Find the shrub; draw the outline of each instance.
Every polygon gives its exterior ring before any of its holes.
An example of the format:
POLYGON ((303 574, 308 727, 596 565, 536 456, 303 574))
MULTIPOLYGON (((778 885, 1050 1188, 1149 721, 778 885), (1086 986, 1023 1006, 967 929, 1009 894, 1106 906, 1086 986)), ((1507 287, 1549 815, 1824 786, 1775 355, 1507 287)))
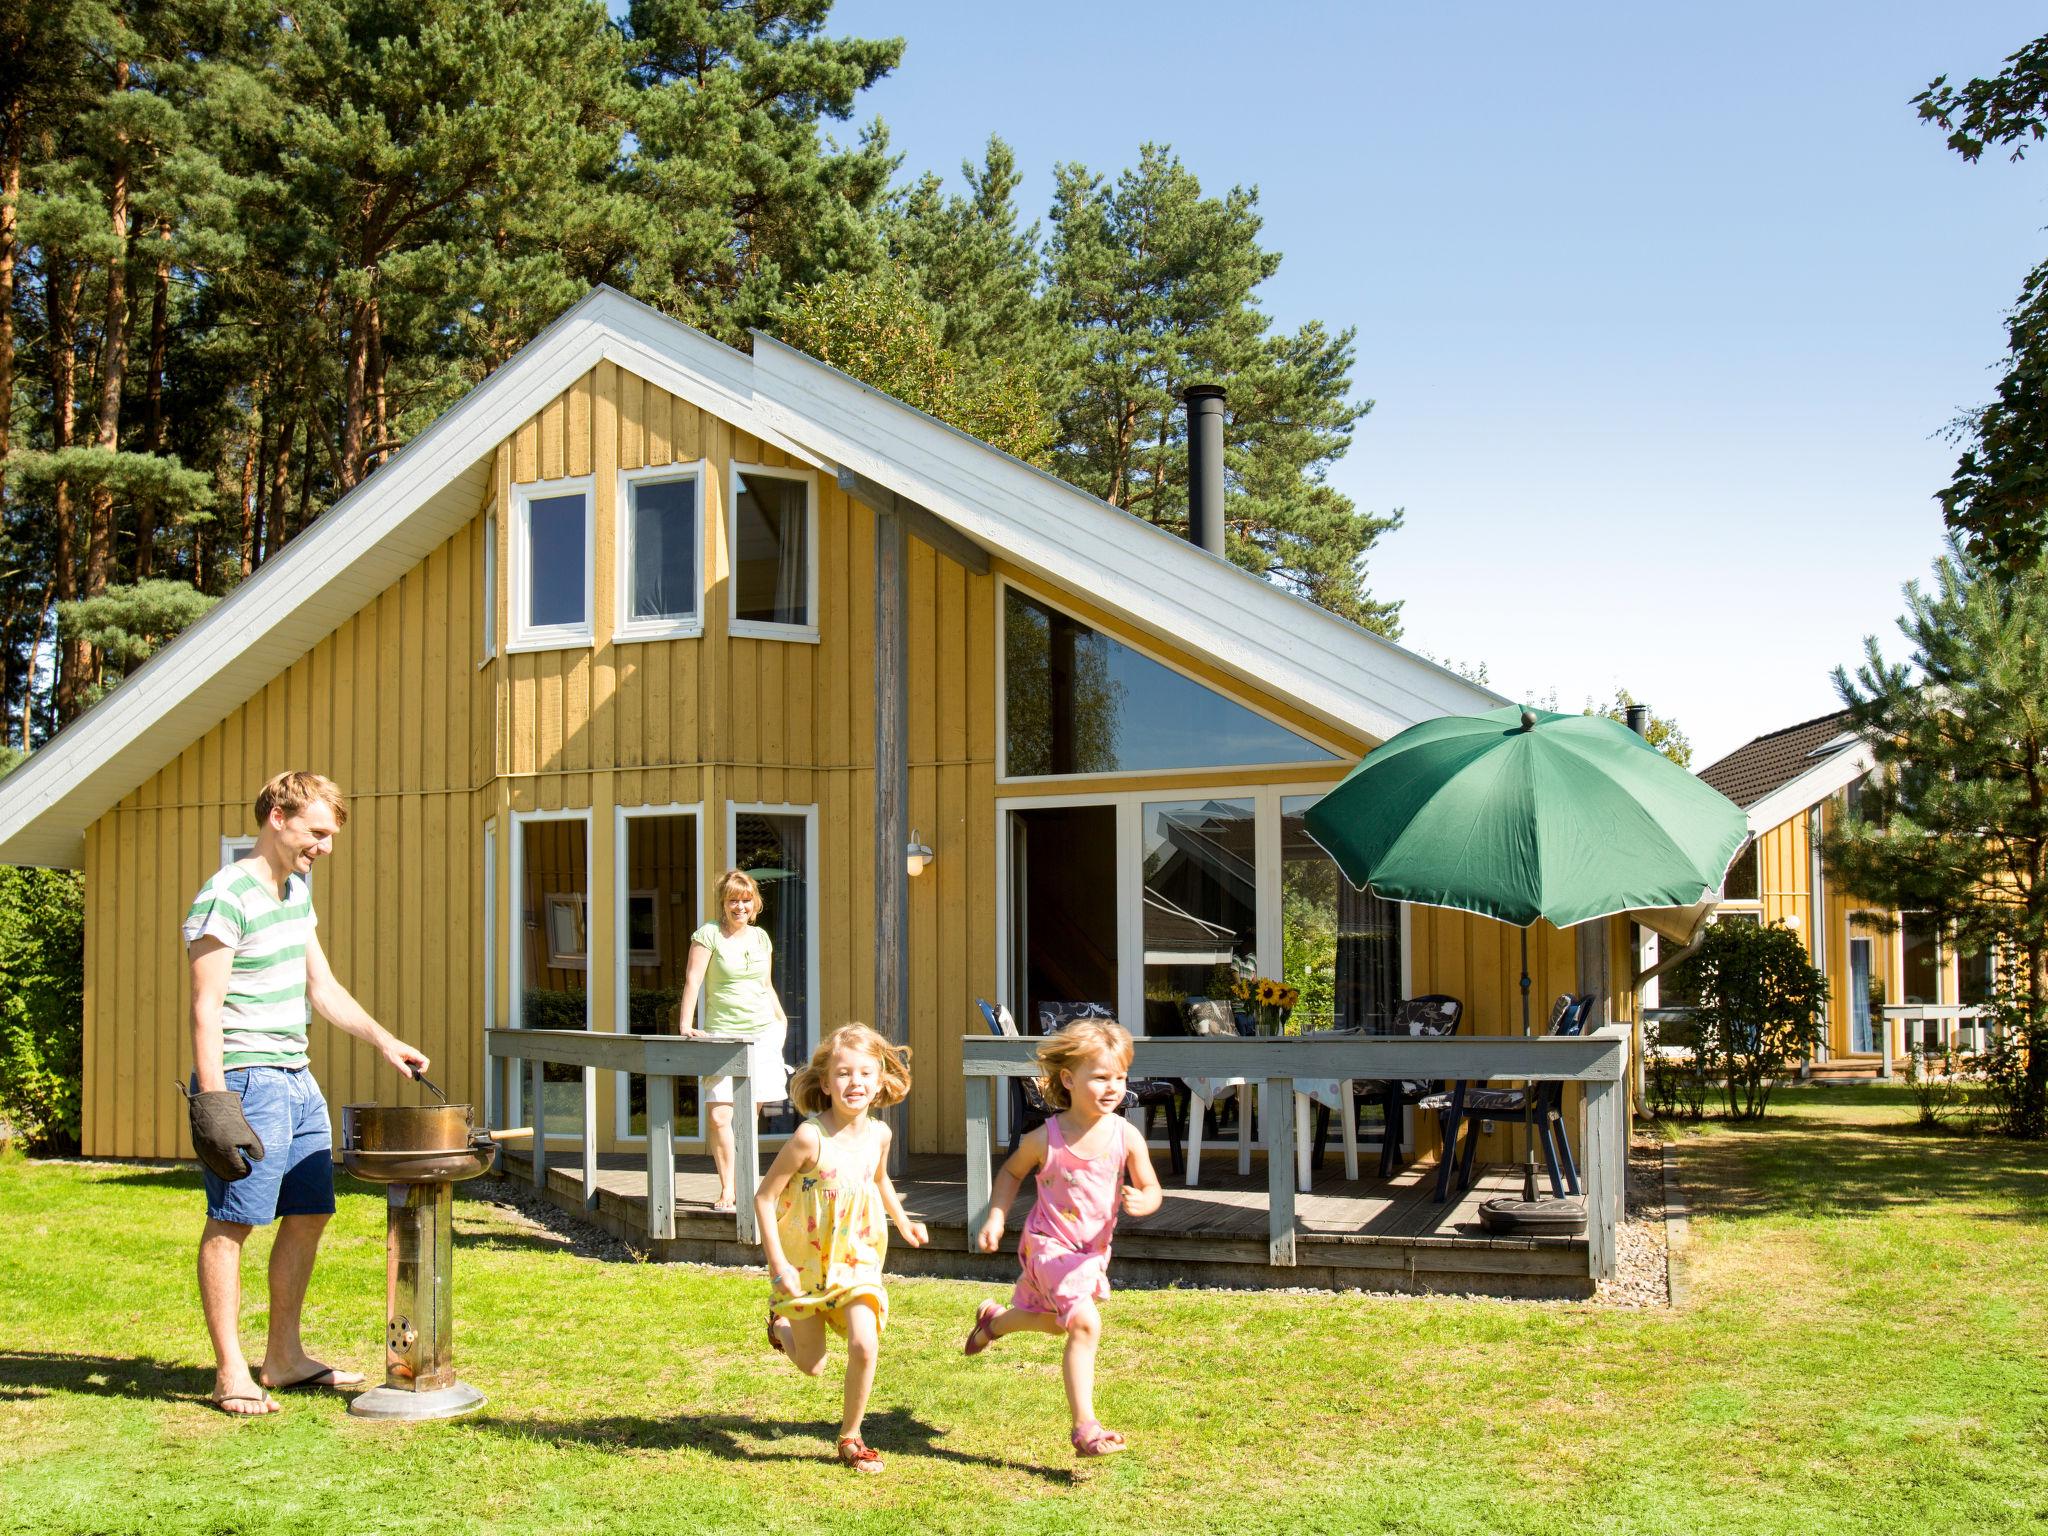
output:
POLYGON ((1646 1094, 1652 1115, 1659 1119, 1697 1121, 1703 1120, 1709 1079, 1701 1056, 1698 1026, 1694 1020, 1687 1018, 1650 1021, 1643 1028, 1646 1057, 1646 1094))
POLYGON ((0 1111, 32 1152, 77 1152, 80 1140, 84 979, 83 897, 81 880, 72 872, 0 866, 0 1111))
POLYGON ((1780 925, 1765 926, 1741 921, 1721 921, 1709 928, 1700 949, 1673 970, 1680 987, 1699 996, 1700 1053, 1711 1075, 1724 1085, 1729 1114, 1734 1119, 1761 1119, 1776 1081, 1824 1042, 1828 985, 1824 974, 1811 965, 1799 937, 1780 925))
POLYGON ((1914 1094, 1918 1111, 1918 1124, 1924 1129, 1938 1129, 1956 1113, 1968 1107, 1971 1096, 1968 1072, 1963 1069, 1952 1047, 1931 1057, 1924 1047, 1916 1046, 1909 1053, 1908 1082, 1914 1094))

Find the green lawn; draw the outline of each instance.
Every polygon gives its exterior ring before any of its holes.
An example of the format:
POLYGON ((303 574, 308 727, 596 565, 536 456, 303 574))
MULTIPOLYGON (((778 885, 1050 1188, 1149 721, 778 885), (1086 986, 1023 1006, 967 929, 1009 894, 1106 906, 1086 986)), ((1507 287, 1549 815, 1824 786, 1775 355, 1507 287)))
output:
MULTIPOLYGON (((1067 1449, 1054 1339, 1014 1338, 973 1362, 957 1352, 980 1287, 916 1279, 896 1284, 868 1438, 890 1458, 885 1477, 855 1480, 828 1459, 839 1384, 801 1378, 764 1349, 761 1276, 580 1258, 497 1207, 458 1204, 457 1359, 491 1403, 467 1421, 399 1427, 348 1420, 338 1398, 287 1398, 288 1412, 261 1423, 229 1422, 199 1401, 210 1381, 190 1264, 201 1214, 196 1175, 170 1170, 0 1161, 0 1528, 10 1532, 506 1531, 511 1532, 879 1531, 1788 1532, 2010 1531, 2048 1527, 2048 1381, 2043 1345, 2048 1297, 2048 1149, 1915 1134, 1903 1089, 1786 1091, 1763 1129, 1708 1128, 1682 1145, 1693 1213, 1690 1308, 1673 1314, 1557 1304, 1132 1291, 1108 1303, 1099 1407, 1134 1443, 1130 1455, 1078 1466, 1067 1449)), ((383 1292, 382 1201, 349 1187, 307 1306, 309 1345, 367 1369, 377 1357, 383 1292)))

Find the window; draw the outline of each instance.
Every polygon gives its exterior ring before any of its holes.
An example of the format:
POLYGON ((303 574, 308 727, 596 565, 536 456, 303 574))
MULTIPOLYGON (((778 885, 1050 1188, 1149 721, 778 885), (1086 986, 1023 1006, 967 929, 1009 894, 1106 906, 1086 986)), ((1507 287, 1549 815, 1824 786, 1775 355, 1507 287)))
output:
POLYGON ((588 645, 592 642, 591 481, 587 478, 521 487, 515 498, 514 572, 510 650, 535 650, 588 645))
MULTIPOLYGON (((699 810, 694 806, 620 807, 615 814, 615 897, 624 913, 614 956, 615 1029, 630 1034, 668 1034, 677 1028, 691 935, 700 924, 702 874, 699 810)), ((647 1135, 647 1080, 638 1073, 617 1073, 616 1134, 623 1139, 647 1135)), ((674 1134, 685 1139, 700 1135, 696 1079, 676 1079, 674 1134)))
MULTIPOLYGON (((773 946, 772 981, 789 1022, 783 1053, 792 1073, 807 1063, 816 1043, 816 903, 814 807, 730 805, 729 842, 732 864, 752 876, 761 890, 762 906, 755 923, 768 934, 773 946)), ((763 1127, 771 1132, 794 1130, 796 1118, 786 1111, 763 1127)))
POLYGON ((1996 1002, 1996 972, 1993 949, 1987 945, 1979 950, 1960 954, 1958 960, 1958 1002, 1966 1006, 1988 1006, 1996 1002))
POLYGON ((643 640, 692 636, 701 632, 699 561, 701 472, 697 466, 627 471, 621 474, 617 640, 643 640))
POLYGON ((732 466, 732 612, 730 628, 734 635, 787 639, 817 639, 815 489, 810 473, 737 465, 732 466))
POLYGON ((1239 969, 1257 968, 1257 875, 1254 801, 1242 799, 1144 803, 1142 810, 1143 937, 1144 987, 1148 1013, 1154 1003, 1183 1003, 1186 999, 1224 996, 1239 969))
POLYGON ((1940 934, 1934 921, 1927 913, 1902 913, 1900 922, 1901 994, 1897 1001, 1906 1004, 1937 1004, 1941 1002, 1940 985, 1942 962, 1940 934))
POLYGON ((1304 1030, 1335 1028, 1384 1029, 1401 997, 1400 908, 1368 891, 1353 888, 1330 858, 1307 834, 1302 817, 1320 796, 1288 796, 1281 801, 1281 982, 1301 992, 1295 1014, 1304 1030))
POLYGON ((497 540, 497 520, 494 513, 487 513, 484 520, 481 590, 479 608, 480 630, 480 665, 496 656, 497 540))
MULTIPOLYGON (((588 902, 590 861, 588 811, 514 812, 512 841, 511 1026, 515 1028, 590 1029, 588 1008, 587 951, 583 921, 588 902)), ((580 1135, 583 1123, 583 1074, 580 1068, 550 1063, 543 1067, 546 1119, 551 1137, 580 1135)))
POLYGON ((1011 778, 1333 761, 1334 753, 1018 589, 1005 589, 1003 677, 1004 775, 1011 778))
POLYGON ((1722 894, 1726 902, 1756 902, 1760 900, 1759 859, 1757 842, 1752 838, 1736 855, 1725 873, 1722 894))
POLYGON ((255 850, 256 838, 252 836, 224 836, 221 840, 220 847, 221 857, 220 864, 222 868, 251 856, 255 850))

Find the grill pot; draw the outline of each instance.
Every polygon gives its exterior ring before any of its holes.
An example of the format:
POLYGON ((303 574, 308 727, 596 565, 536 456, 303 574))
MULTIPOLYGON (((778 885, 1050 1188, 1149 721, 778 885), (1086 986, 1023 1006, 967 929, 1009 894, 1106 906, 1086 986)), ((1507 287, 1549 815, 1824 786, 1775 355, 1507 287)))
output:
POLYGON ((473 1178, 489 1170, 496 1157, 496 1142, 488 1131, 473 1127, 470 1105, 395 1106, 355 1104, 342 1107, 342 1153, 344 1166, 354 1177, 373 1182, 450 1182, 473 1178))

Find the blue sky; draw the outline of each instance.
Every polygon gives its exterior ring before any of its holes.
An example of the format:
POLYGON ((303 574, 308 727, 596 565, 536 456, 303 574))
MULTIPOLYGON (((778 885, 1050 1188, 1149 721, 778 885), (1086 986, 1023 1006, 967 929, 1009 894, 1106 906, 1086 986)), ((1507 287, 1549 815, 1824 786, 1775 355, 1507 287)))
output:
POLYGON ((1058 161, 1114 175, 1147 139, 1171 144, 1208 190, 1257 185, 1267 245, 1287 258, 1263 299, 1280 326, 1314 318, 1358 329, 1357 395, 1377 402, 1333 479, 1363 507, 1408 513, 1371 563, 1374 592, 1405 599, 1405 644, 1487 667, 1497 690, 1575 708, 1624 684, 1690 732, 1703 763, 1759 733, 1836 707, 1827 672, 1878 631, 1895 653, 1900 584, 1926 571, 1942 536, 1935 502, 1956 457, 1941 429, 1992 390, 2005 310, 2048 243, 2039 162, 1963 164, 1906 103, 1932 77, 1984 75, 2045 26, 2037 5, 1405 5, 1142 6, 1043 0, 1030 7, 839 0, 834 33, 908 38, 903 68, 864 97, 860 116, 885 118, 906 173, 955 173, 996 132, 1018 150, 1027 215, 1042 216, 1058 161))

